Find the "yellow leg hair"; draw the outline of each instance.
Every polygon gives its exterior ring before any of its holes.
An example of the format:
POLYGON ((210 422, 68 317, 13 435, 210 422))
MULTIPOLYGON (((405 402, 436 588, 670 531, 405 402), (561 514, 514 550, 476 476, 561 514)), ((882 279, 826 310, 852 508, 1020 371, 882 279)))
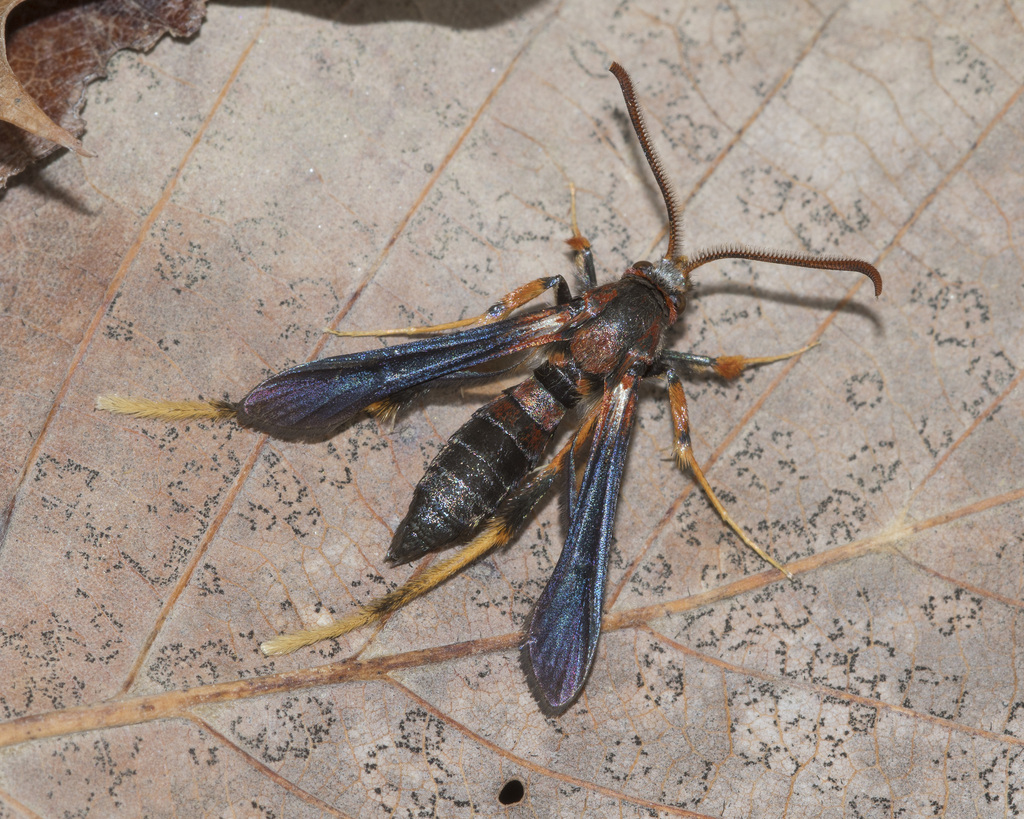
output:
POLYGON ((766 552, 749 537, 732 518, 718 499, 693 455, 690 440, 688 412, 684 392, 681 384, 674 372, 670 371, 667 374, 669 385, 669 395, 674 425, 676 429, 675 454, 676 462, 681 469, 692 473, 710 502, 722 519, 748 547, 752 549, 758 556, 792 580, 793 576, 784 566, 766 552))
POLYGON ((434 588, 489 552, 506 544, 514 534, 514 529, 506 526, 503 521, 494 519, 460 552, 430 567, 395 590, 366 604, 347 616, 321 627, 281 635, 262 644, 260 648, 264 655, 270 656, 283 655, 324 640, 336 638, 377 621, 401 608, 434 588))
POLYGON ((574 265, 576 269, 577 277, 589 287, 593 287, 596 283, 596 276, 595 265, 591 246, 588 240, 580 232, 577 220, 576 197, 576 189, 574 184, 570 182, 571 211, 572 237, 566 242, 574 252, 574 265))
POLYGON ((683 471, 689 470, 694 476, 711 503, 722 519, 736 534, 740 539, 760 557, 791 580, 795 579, 791 572, 754 542, 731 517, 725 508, 717 498, 696 461, 693 457, 691 451, 684 451, 676 449, 676 462, 683 471))
POLYGON ((395 590, 360 607, 349 615, 320 627, 281 635, 262 644, 260 648, 264 655, 271 656, 283 655, 324 640, 336 638, 381 619, 427 593, 472 563, 494 550, 504 546, 515 536, 536 504, 544 497, 555 478, 564 468, 570 448, 575 444, 578 434, 547 464, 531 473, 513 495, 506 499, 496 515, 484 523, 480 532, 460 552, 431 566, 395 590))
POLYGON ((488 324, 505 318, 518 308, 537 298, 552 287, 566 287, 559 277, 543 277, 527 283, 508 293, 481 315, 460 320, 431 326, 399 328, 395 329, 368 331, 336 331, 328 328, 324 332, 341 337, 372 337, 405 336, 432 334, 465 327, 488 324))
POLYGON ((573 240, 582 240, 589 245, 589 243, 583 236, 578 226, 576 200, 576 189, 574 183, 570 181, 570 198, 571 206, 570 210, 571 216, 571 223, 573 236, 573 240))
POLYGON ((774 356, 749 358, 741 356, 722 356, 717 358, 713 368, 717 374, 728 379, 737 378, 747 367, 778 362, 797 356, 818 345, 818 341, 792 352, 774 356))
POLYGON ((338 331, 327 328, 324 329, 328 334, 341 337, 371 337, 408 336, 426 334, 431 334, 474 325, 483 319, 475 316, 466 319, 437 325, 420 327, 408 327, 384 330, 366 331, 338 331))
POLYGON ((102 395, 97 398, 95 405, 97 409, 144 419, 154 419, 168 421, 177 421, 198 419, 213 420, 223 420, 233 418, 237 413, 233 406, 226 402, 217 400, 201 401, 192 400, 180 401, 161 401, 112 395, 102 395))

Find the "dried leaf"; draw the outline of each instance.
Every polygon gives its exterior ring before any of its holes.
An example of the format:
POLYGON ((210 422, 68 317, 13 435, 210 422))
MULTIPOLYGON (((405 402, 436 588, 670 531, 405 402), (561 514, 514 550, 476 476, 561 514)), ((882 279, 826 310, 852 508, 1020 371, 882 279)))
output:
POLYGON ((203 0, 105 0, 89 3, 49 0, 20 7, 8 23, 8 14, 23 0, 0 0, 0 121, 0 184, 1 188, 10 177, 62 146, 85 156, 92 156, 75 136, 83 133, 85 125, 80 116, 85 85, 104 75, 107 62, 120 49, 148 50, 167 31, 178 37, 192 36, 199 28, 206 8, 203 0))
POLYGON ((489 26, 459 18, 481 6, 431 6, 431 24, 404 19, 418 5, 212 6, 201 40, 122 57, 89 96, 91 162, 67 156, 34 169, 6 195, 2 227, 0 493, 6 512, 0 556, 0 805, 13 815, 500 815, 503 785, 521 779, 524 815, 1007 816, 1021 812, 1024 660, 1017 646, 1024 574, 1021 232, 1024 35, 1010 5, 855 3, 830 12, 808 3, 745 4, 628 2, 610 7, 576 1, 490 8, 489 26), (585 698, 558 721, 543 719, 526 689, 515 651, 520 628, 556 560, 564 530, 552 502, 510 550, 482 562, 376 630, 271 663, 257 651, 261 639, 347 610, 410 576, 381 561, 426 461, 482 400, 480 395, 437 396, 405 413, 393 430, 362 421, 327 445, 280 444, 225 425, 144 423, 94 412, 95 395, 112 391, 167 398, 239 396, 270 370, 374 340, 324 340, 320 328, 361 329, 463 318, 527 279, 568 270, 568 182, 579 188, 579 215, 606 281, 632 260, 657 255, 664 217, 605 66, 613 56, 632 71, 665 165, 686 204, 689 246, 731 241, 860 255, 878 263, 886 288, 878 302, 851 276, 724 264, 703 272, 673 346, 710 353, 767 354, 822 341, 797 362, 766 368, 733 383, 699 382, 688 391, 698 457, 732 513, 797 574, 796 584, 771 580, 669 462, 670 426, 661 389, 646 389, 621 501, 605 632, 585 698))
POLYGON ((5 44, 5 35, 7 28, 7 18, 11 9, 23 0, 7 0, 0 4, 0 119, 18 126, 44 139, 49 140, 72 150, 82 155, 91 156, 76 138, 52 121, 39 107, 17 79, 7 60, 5 44))

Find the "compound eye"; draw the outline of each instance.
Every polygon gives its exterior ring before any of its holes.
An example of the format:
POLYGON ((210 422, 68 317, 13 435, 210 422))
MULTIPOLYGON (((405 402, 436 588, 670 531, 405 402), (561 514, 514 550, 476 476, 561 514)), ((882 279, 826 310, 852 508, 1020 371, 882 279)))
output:
POLYGON ((643 260, 632 263, 632 268, 646 274, 653 272, 654 266, 651 262, 644 260, 643 260))

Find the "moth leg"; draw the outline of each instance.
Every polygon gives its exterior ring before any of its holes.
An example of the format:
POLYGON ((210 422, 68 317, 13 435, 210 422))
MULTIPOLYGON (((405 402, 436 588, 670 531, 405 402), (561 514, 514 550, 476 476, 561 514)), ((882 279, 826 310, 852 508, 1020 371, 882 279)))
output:
POLYGON ((230 419, 236 417, 237 411, 232 403, 214 399, 206 401, 193 400, 179 401, 164 401, 130 397, 109 394, 98 396, 95 405, 96 409, 143 419, 152 419, 173 422, 191 420, 209 420, 213 421, 230 419))
POLYGON ((342 337, 366 337, 405 336, 431 334, 471 326, 488 324, 505 318, 518 308, 537 298, 550 289, 556 289, 556 303, 561 305, 571 301, 572 296, 566 281, 561 275, 547 277, 541 277, 519 287, 505 295, 482 314, 461 320, 430 326, 371 331, 337 331, 329 329, 324 330, 329 334, 342 337))
POLYGON ((577 278, 587 290, 594 288, 596 284, 596 274, 594 258, 590 243, 581 233, 578 226, 576 207, 576 189, 574 184, 570 182, 571 206, 571 217, 573 236, 565 242, 574 250, 574 265, 577 278))
POLYGON ((534 470, 504 501, 493 516, 483 523, 476 536, 457 554, 431 565, 396 589, 360 607, 350 614, 324 626, 281 635, 262 644, 260 648, 264 655, 282 655, 327 639, 337 638, 356 629, 373 623, 398 610, 431 590, 486 554, 507 544, 519 531, 528 519, 534 508, 547 493, 557 476, 564 471, 569 453, 575 441, 570 441, 549 463, 534 470))
POLYGON ((726 379, 733 379, 741 375, 746 368, 785 360, 799 355, 818 345, 818 341, 794 351, 776 356, 756 357, 750 358, 742 356, 720 356, 716 357, 672 351, 662 352, 661 361, 666 368, 689 374, 703 374, 711 372, 726 379))
POLYGON ((671 369, 666 374, 669 385, 669 396, 676 437, 674 447, 675 460, 682 470, 691 472, 715 509, 727 525, 736 533, 738 537, 760 557, 792 580, 793 576, 785 567, 767 553, 752 540, 746 534, 732 518, 715 495, 693 455, 689 427, 688 411, 684 391, 677 374, 671 369))

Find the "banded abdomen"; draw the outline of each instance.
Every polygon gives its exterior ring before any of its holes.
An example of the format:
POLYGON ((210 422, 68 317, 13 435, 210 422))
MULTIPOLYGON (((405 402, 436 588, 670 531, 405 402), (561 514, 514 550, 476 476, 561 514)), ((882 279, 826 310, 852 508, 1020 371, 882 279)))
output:
POLYGON ((468 422, 455 432, 435 458, 416 487, 409 510, 397 529, 386 558, 389 563, 402 564, 443 548, 474 529, 495 511, 502 500, 537 465, 562 418, 580 399, 571 365, 567 368, 546 363, 536 370, 533 376, 505 392, 475 412, 468 422))

